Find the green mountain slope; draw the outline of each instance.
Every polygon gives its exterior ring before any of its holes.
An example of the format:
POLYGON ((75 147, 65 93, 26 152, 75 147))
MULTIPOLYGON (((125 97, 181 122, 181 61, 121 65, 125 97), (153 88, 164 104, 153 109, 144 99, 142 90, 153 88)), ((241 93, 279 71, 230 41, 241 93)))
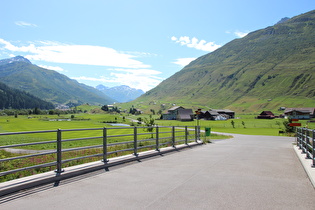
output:
POLYGON ((40 99, 32 95, 22 91, 15 89, 9 87, 3 83, 0 83, 0 109, 6 109, 10 108, 17 109, 29 109, 38 108, 47 110, 50 109, 54 109, 54 105, 51 103, 40 99))
POLYGON ((267 28, 250 33, 246 37, 234 40, 215 51, 200 57, 169 78, 162 82, 162 83, 139 98, 135 101, 157 101, 181 104, 207 106, 213 108, 229 108, 238 111, 250 112, 266 109, 276 109, 281 106, 292 107, 300 106, 307 107, 315 107, 315 84, 313 81, 315 78, 315 10, 310 12, 297 16, 286 21, 267 28))
POLYGON ((5 59, 0 62, 0 77, 1 81, 9 86, 29 93, 40 98, 51 102, 64 104, 67 103, 83 104, 81 103, 100 104, 111 104, 114 100, 110 98, 103 93, 92 87, 87 86, 69 78, 55 71, 42 68, 32 64, 26 59, 23 61, 15 61, 17 57, 15 57, 12 62, 10 59, 5 59))

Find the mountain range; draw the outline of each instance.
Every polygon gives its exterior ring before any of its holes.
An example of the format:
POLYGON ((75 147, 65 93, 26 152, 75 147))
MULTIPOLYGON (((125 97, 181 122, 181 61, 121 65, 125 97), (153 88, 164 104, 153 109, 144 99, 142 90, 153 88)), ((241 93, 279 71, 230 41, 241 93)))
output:
POLYGON ((100 85, 96 86, 96 88, 105 94, 118 102, 128 102, 133 100, 144 94, 144 91, 140 89, 131 88, 131 87, 124 85, 112 87, 107 87, 103 85, 100 85))
POLYGON ((263 29, 252 32, 242 38, 233 40, 215 51, 200 57, 193 61, 178 72, 138 98, 135 102, 141 102, 141 106, 144 107, 154 102, 158 108, 159 104, 175 104, 189 107, 196 106, 212 108, 228 108, 240 112, 253 112, 263 110, 274 110, 280 107, 315 107, 315 83, 313 82, 315 78, 315 10, 290 18, 283 19, 276 24, 263 29))
POLYGON ((79 105, 85 103, 94 104, 98 105, 111 104, 115 102, 125 102, 130 101, 138 97, 144 93, 142 90, 135 89, 124 85, 110 88, 106 87, 103 85, 99 85, 95 88, 79 83, 75 80, 71 79, 66 76, 55 71, 42 68, 32 64, 29 60, 21 56, 16 56, 16 57, 0 60, 0 78, 3 83, 11 87, 30 94, 49 102, 60 104, 79 105))
POLYGON ((44 100, 57 104, 66 104, 79 105, 84 103, 97 104, 110 104, 114 102, 114 99, 112 99, 100 91, 92 87, 79 83, 75 80, 71 79, 66 76, 55 71, 42 68, 32 64, 29 60, 21 56, 17 56, 17 57, 0 60, 0 78, 2 82, 10 87, 26 92, 44 100))

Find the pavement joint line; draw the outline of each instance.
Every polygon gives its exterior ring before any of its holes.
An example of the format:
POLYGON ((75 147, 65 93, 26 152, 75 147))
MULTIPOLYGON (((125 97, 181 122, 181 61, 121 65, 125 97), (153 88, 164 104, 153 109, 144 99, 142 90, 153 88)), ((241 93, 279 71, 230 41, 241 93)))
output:
POLYGON ((300 161, 311 182, 315 190, 315 168, 313 167, 312 166, 312 159, 307 159, 305 154, 302 153, 302 149, 301 151, 298 146, 294 145, 293 146, 294 150, 300 161))

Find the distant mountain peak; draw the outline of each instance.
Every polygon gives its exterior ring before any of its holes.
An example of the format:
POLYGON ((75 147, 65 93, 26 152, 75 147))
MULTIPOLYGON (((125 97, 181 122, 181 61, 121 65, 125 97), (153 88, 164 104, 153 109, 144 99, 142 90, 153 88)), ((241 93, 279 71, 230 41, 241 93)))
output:
POLYGON ((131 101, 135 99, 144 93, 142 90, 138 89, 132 88, 126 85, 122 85, 113 87, 107 87, 103 85, 97 85, 96 88, 117 101, 118 102, 126 102, 131 101))
POLYGON ((7 64, 15 62, 23 62, 27 63, 32 64, 30 61, 22 56, 15 56, 17 57, 7 58, 9 59, 4 59, 0 60, 0 65, 7 64))
POLYGON ((285 22, 291 19, 287 17, 285 17, 283 18, 275 24, 280 24, 285 22))

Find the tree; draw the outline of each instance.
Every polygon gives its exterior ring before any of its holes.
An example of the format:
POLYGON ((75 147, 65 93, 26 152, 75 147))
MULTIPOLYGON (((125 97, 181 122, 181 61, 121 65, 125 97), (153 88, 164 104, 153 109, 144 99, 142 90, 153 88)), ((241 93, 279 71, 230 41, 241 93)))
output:
MULTIPOLYGON (((153 126, 155 125, 155 121, 153 117, 152 116, 151 114, 149 118, 150 119, 144 118, 144 122, 147 127, 147 131, 150 132, 151 132, 155 129, 154 128, 153 126)), ((151 138, 153 138, 153 134, 151 134, 151 138)))
POLYGON ((109 110, 108 105, 105 105, 100 108, 104 111, 108 111, 109 110))
POLYGON ((231 124, 234 129, 235 127, 235 123, 232 119, 231 124))

